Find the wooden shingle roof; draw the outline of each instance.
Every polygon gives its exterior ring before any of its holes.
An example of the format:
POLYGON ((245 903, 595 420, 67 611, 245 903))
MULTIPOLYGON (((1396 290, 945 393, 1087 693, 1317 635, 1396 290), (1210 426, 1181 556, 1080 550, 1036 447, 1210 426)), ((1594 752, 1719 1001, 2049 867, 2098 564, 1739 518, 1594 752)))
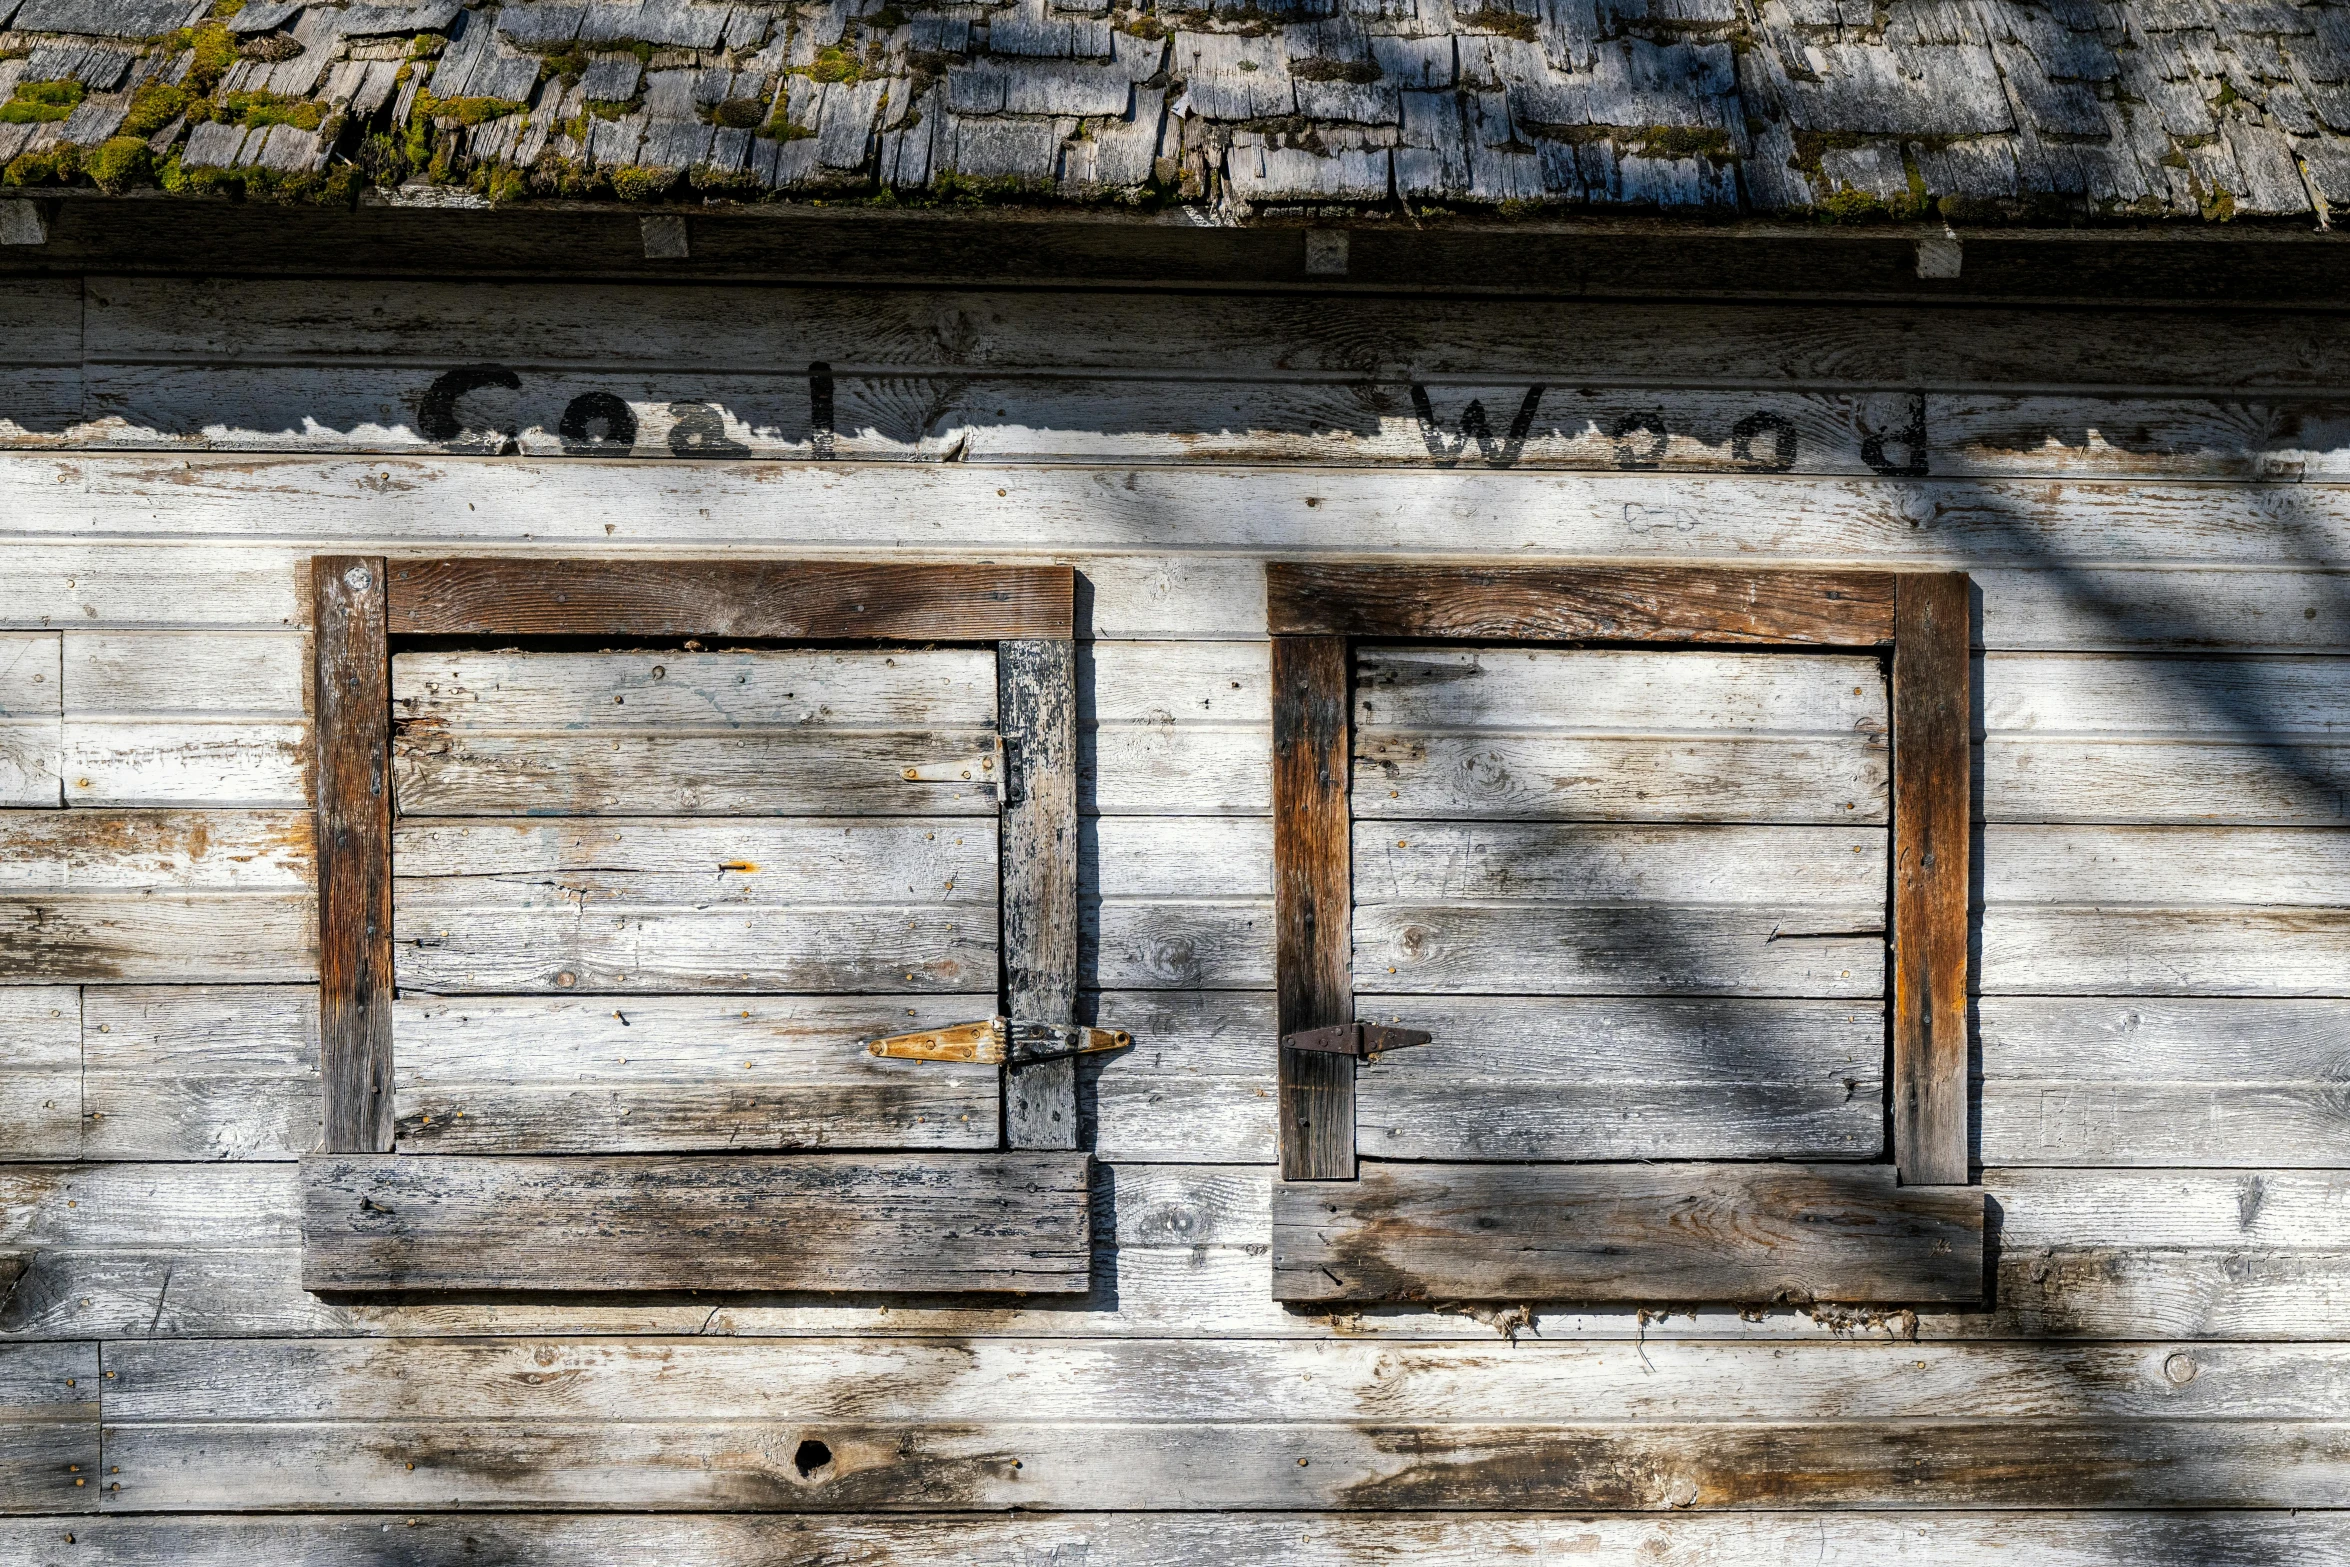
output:
POLYGON ((1197 206, 1228 218, 1298 206, 1570 208, 2004 222, 2306 216, 2350 197, 2350 5, 2270 0, 1572 0, 1325 0, 1130 9, 1121 0, 934 6, 890 0, 728 4, 702 0, 366 0, 345 4, 282 0, 0 0, 0 160, 17 186, 62 182, 349 193, 355 183, 494 198, 860 196, 906 202, 1008 199, 1197 206))

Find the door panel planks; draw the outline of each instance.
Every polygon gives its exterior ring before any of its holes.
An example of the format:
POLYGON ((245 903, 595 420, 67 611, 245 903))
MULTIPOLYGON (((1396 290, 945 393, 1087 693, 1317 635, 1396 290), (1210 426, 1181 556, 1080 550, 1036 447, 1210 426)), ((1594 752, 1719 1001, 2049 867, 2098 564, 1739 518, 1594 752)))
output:
POLYGON ((786 1155, 718 1159, 646 1157, 487 1158, 310 1156, 304 1160, 304 1286, 314 1292, 735 1290, 783 1288, 828 1291, 1083 1293, 1088 1289, 1090 1244, 1088 1155, 1007 1153, 961 1155, 786 1155))
POLYGON ((312 563, 315 639, 314 690, 321 1028, 325 1149, 338 1152, 387 1152, 394 1136, 391 1004, 394 991, 390 749, 391 729, 390 657, 386 626, 386 562, 380 557, 319 556, 312 563))
MULTIPOLYGON (((1075 1023, 1079 970, 1076 656, 1073 640, 1011 639, 999 643, 997 712, 1004 750, 999 927, 1008 1013, 1013 1019, 1052 1023, 1075 1023)), ((1005 1067, 1003 1127, 1008 1148, 1075 1150, 1080 1144, 1077 1059, 1066 1057, 1005 1067)))
MULTIPOLYGON (((1352 882, 1348 804, 1348 649, 1343 636, 1276 637, 1272 643, 1275 902, 1278 1031, 1282 1036, 1354 1020, 1349 969, 1352 882)), ((1351 1180, 1355 1175, 1355 1066, 1352 1058, 1281 1048, 1278 1071, 1282 1174, 1291 1180, 1351 1180)))
POLYGON ((1370 1164, 1355 1183, 1277 1184, 1272 1209, 1274 1294, 1287 1301, 1428 1300, 1809 1301, 1826 1299, 1958 1304, 1982 1298, 1984 1199, 1980 1191, 1924 1191, 1897 1187, 1891 1167, 1770 1164, 1531 1164, 1370 1164))

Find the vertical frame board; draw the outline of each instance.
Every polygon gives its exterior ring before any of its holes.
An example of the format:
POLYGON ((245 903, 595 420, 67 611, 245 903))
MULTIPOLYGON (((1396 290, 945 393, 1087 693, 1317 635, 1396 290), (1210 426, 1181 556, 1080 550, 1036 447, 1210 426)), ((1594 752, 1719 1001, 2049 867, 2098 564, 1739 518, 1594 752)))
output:
POLYGON ((393 989, 390 759, 391 721, 386 562, 380 557, 328 556, 313 559, 315 773, 323 1146, 329 1152, 389 1152, 394 1145, 392 1014, 393 989))
POLYGON ((1900 1176, 1907 1185, 1961 1185, 1969 1179, 1967 993, 1967 913, 1970 867, 1970 586, 1965 574, 1938 573, 1897 577, 1893 679, 1892 1001, 1893 1141, 1900 1176))
MULTIPOLYGON (((1339 636, 1275 636, 1271 651, 1277 1004, 1277 1027, 1281 1037, 1352 1022, 1349 648, 1339 636)), ((1352 1057, 1281 1046, 1278 1067, 1281 1175, 1288 1180, 1353 1180, 1357 1173, 1355 1067, 1352 1057)))
POLYGON ((1007 800, 1000 819, 1002 988, 1019 1021, 1073 1024, 1077 971, 1074 571, 1067 567, 813 562, 571 561, 319 557, 313 560, 324 1142, 304 1163, 304 1284, 337 1295, 426 1290, 828 1289, 1082 1293, 1091 1287, 1090 1160, 1080 1151, 1074 1063, 1066 1057, 1007 1065, 1007 1153, 691 1157, 398 1155, 393 1153, 391 639, 396 636, 495 639, 710 636, 779 643, 826 641, 993 644, 998 652, 998 728, 1007 743, 1007 800))
MULTIPOLYGON (((1046 1023, 1075 1023, 1078 975, 1076 702, 1074 641, 1023 638, 998 643, 998 724, 1004 747, 1000 926, 1006 1005, 1011 1017, 1046 1023)), ((1065 1055, 1050 1060, 1008 1063, 1004 1076, 1004 1124, 1007 1147, 1021 1150, 1068 1150, 1080 1147, 1076 1058, 1065 1055)))
POLYGON ((1980 1299, 1984 1207, 1968 1190, 1965 1014, 1969 851, 1969 580, 1962 574, 1599 567, 1434 568, 1273 563, 1266 574, 1272 667, 1281 1175, 1272 1211, 1275 1297, 1320 1303, 1442 1299, 1970 1301, 1980 1299), (1353 1105, 1355 1064, 1369 1034, 1354 1030, 1354 1053, 1290 1048, 1290 1035, 1353 1025, 1350 797, 1352 643, 1367 638, 1405 641, 1630 642, 1819 650, 1892 649, 1892 1163, 1378 1163, 1358 1171, 1353 1105))

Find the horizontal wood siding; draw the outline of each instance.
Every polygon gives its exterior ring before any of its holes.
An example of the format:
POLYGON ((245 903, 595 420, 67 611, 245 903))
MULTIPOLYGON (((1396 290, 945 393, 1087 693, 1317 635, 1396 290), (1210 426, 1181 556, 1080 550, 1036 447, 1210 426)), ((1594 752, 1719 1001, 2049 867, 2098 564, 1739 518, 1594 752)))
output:
MULTIPOLYGON (((2350 1119, 2341 1090, 2350 907, 2350 405, 2337 320, 2301 313, 1170 294, 54 277, 0 283, 0 1418, 0 1563, 587 1562, 1591 1562, 2330 1567, 2350 1553, 2350 1119), (1086 1294, 317 1294, 303 1287, 301 1167, 319 1129, 308 558, 314 553, 612 559, 910 561, 1069 569, 1078 689, 1079 1016, 1133 1030, 1137 1044, 1078 1067, 1092 1282, 1086 1294), (1983 1301, 1900 1308, 1455 1298, 1342 1311, 1278 1305, 1269 560, 1448 567, 1967 572, 1976 586, 1971 1156, 1992 1245, 1983 1301), (588 392, 618 397, 636 422, 626 449, 567 450, 563 412, 588 392), (491 361, 520 383, 455 398, 456 435, 426 435, 420 405, 449 369, 491 361)), ((973 650, 787 653, 739 645, 772 619, 685 647, 613 633, 554 653, 412 651, 401 662, 399 1049, 401 1155, 609 1156, 694 1161, 722 1143, 785 1162, 901 1142, 913 1159, 962 1159, 997 1136, 991 1072, 875 1060, 818 1042, 960 1016, 995 985, 992 779, 994 677, 973 650), (841 953, 889 919, 891 965, 844 977, 841 953)), ((1484 934, 1402 1013, 1354 968, 1364 1010, 1439 1033, 1359 1071, 1365 1170, 1500 1158, 1877 1157, 1885 1058, 1874 971, 1814 989, 1802 965, 1882 939, 1882 691, 1831 655, 1583 653, 1574 680, 1519 652, 1398 649, 1356 752, 1354 865, 1393 952, 1430 907, 1617 911, 1565 972, 1587 995, 1492 995, 1484 934), (1470 696, 1503 690, 1533 720, 1495 724, 1470 696)))

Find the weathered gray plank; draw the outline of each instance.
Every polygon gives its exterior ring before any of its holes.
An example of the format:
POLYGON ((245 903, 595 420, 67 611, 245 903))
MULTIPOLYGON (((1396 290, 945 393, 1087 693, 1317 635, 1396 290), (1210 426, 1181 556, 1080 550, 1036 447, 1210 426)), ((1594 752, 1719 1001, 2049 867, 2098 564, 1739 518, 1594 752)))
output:
POLYGON ((256 1508, 418 1508, 425 1507, 834 1511, 1221 1507, 1252 1510, 1632 1510, 1880 1506, 1890 1493, 1917 1507, 2328 1507, 2350 1461, 2350 1426, 2330 1420, 1943 1420, 1896 1423, 1821 1420, 1787 1427, 1652 1420, 1623 1424, 1280 1425, 1249 1420, 1191 1424, 895 1423, 853 1418, 816 1427, 762 1422, 572 1420, 483 1426, 476 1435, 409 1419, 262 1426, 108 1424, 108 1464, 120 1459, 123 1508, 208 1511, 229 1486, 256 1508), (810 1430, 832 1460, 801 1476, 799 1459, 814 1460, 810 1430), (1163 1483, 1169 1472, 1191 1476, 1179 1500, 1163 1483))
POLYGON ((1409 993, 1716 994, 1863 998, 1883 994, 1886 949, 1882 903, 1776 908, 1697 905, 1442 904, 1380 903, 1355 910, 1353 972, 1357 992, 1385 996, 1409 993))
POLYGON ((98 1345, 60 1343, 0 1346, 0 1489, 10 1512, 53 1514, 96 1513, 101 1498, 100 1377, 98 1345))
POLYGON ((1844 1007, 1814 1002, 1396 996, 1365 1005, 1364 1017, 1431 1031, 1433 1044, 1383 1056, 1360 1069, 1357 1131, 1367 1155, 1400 1159, 1872 1158, 1883 1149, 1883 1015, 1877 1001, 1844 1007))
MULTIPOLYGON (((2350 1372, 2350 1348, 2340 1344, 1913 1344, 1885 1341, 1741 1342, 1707 1336, 1662 1342, 1556 1340, 1523 1333, 1513 1345, 1488 1328, 1482 1339, 1404 1347, 1354 1340, 1185 1342, 1151 1339, 1078 1344, 985 1335, 960 1343, 920 1337, 861 1348, 850 1338, 749 1339, 714 1334, 651 1344, 565 1336, 142 1342, 109 1349, 108 1424, 277 1427, 315 1422, 452 1422, 693 1421, 813 1427, 864 1420, 924 1425, 1243 1422, 1340 1426, 1588 1423, 1595 1426, 1677 1419, 1697 1424, 1982 1421, 2334 1421, 2350 1372), (2182 1350, 2193 1366, 2168 1364, 2182 1350)), ((1292 1183, 1334 1196, 1343 1185, 1292 1183)), ((1163 1477, 1141 1474, 1134 1494, 1163 1477)))
POLYGON ((1969 1302, 1981 1298, 1983 1201, 1980 1191, 1903 1191, 1886 1166, 1449 1165, 1373 1164, 1352 1184, 1282 1182, 1272 1196, 1274 1294, 1284 1300, 1339 1301, 1572 1298, 1653 1300, 1969 1302))
POLYGON ((1466 553, 1700 561, 1714 559, 2006 565, 2073 559, 2111 566, 2162 561, 2306 568, 2349 560, 2350 492, 2333 483, 2283 486, 1918 479, 1902 482, 1631 474, 1128 468, 1048 465, 1001 471, 965 464, 780 465, 707 461, 676 465, 657 489, 638 486, 625 466, 513 459, 485 465, 462 458, 173 458, 164 468, 137 456, 24 454, 0 469, 0 512, 26 542, 97 532, 131 543, 170 537, 349 541, 351 487, 368 483, 370 541, 432 540, 628 549, 719 548, 740 537, 722 519, 752 515, 774 519, 762 549, 896 549, 913 519, 955 518, 958 551, 1025 551, 1047 536, 1062 550, 1117 552, 1168 540, 1198 550, 1380 554, 1458 559, 1466 553))
POLYGON ((603 1153, 804 1148, 995 1148, 999 1121, 998 1072, 985 1065, 878 1060, 860 1042, 880 1034, 943 1025, 993 1013, 995 995, 715 998, 680 996, 470 998, 452 1001, 406 996, 395 1007, 397 1130, 402 1152, 450 1154, 603 1153))
POLYGON ((1516 903, 1583 904, 1649 902, 1765 905, 1789 910, 1882 902, 1887 884, 1887 836, 1883 828, 1786 826, 1595 826, 1509 821, 1370 823, 1355 823, 1353 855, 1356 904, 1499 900, 1516 903))
POLYGON ((636 652, 441 651, 400 653, 392 663, 397 714, 410 737, 428 733, 710 731, 750 729, 989 728, 995 721, 994 661, 985 649, 916 650, 796 649, 636 652))
POLYGON ((1986 910, 1981 921, 1979 987, 1993 993, 2296 996, 2340 995, 2350 966, 2350 908, 2243 908, 2163 909, 2003 906, 1986 910))
POLYGON ((1557 731, 1597 735, 1778 734, 1812 738, 1883 734, 1888 712, 1883 667, 1876 657, 1702 650, 1462 649, 1367 645, 1356 650, 1355 723, 1362 734, 1474 731, 1557 731))
POLYGON ((1981 811, 1985 822, 2168 823, 2218 825, 2336 826, 2350 818, 2350 800, 2342 782, 2350 777, 2350 745, 2323 743, 2266 744, 2182 739, 2147 742, 2028 736, 1986 740, 1979 759, 1981 811))
POLYGON ((554 1159, 312 1156, 304 1161, 304 1282, 327 1291, 757 1289, 1085 1292, 1090 1249, 1087 1156, 1080 1154, 863 1155, 697 1158, 616 1157, 554 1159))
POLYGON ((996 910, 989 905, 950 903, 938 906, 869 904, 788 909, 753 904, 712 910, 619 904, 603 908, 397 907, 392 924, 400 985, 438 993, 684 991, 823 993, 968 992, 994 978, 997 963, 996 910))
POLYGON ((1735 736, 1615 739, 1535 733, 1482 732, 1471 734, 1413 735, 1386 733, 1359 735, 1354 760, 1354 812, 1367 820, 1434 818, 1883 823, 1886 819, 1888 761, 1880 738, 1869 735, 1803 740, 1735 736))
POLYGON ((403 909, 684 907, 708 910, 913 902, 991 906, 997 901, 995 836, 983 824, 960 818, 850 818, 604 819, 566 818, 407 820, 394 830, 396 895, 403 909))
POLYGON ((62 785, 63 755, 61 640, 55 634, 17 633, 0 636, 0 807, 55 807, 63 803, 62 785))
POLYGON ((685 1567, 806 1558, 857 1564, 891 1562, 910 1567, 1004 1567, 1034 1559, 1084 1560, 1091 1567, 1200 1567, 1240 1559, 1312 1567, 1413 1562, 1426 1567, 1482 1567, 1497 1560, 1639 1562, 1659 1567, 1773 1567, 1799 1558, 1821 1567, 1866 1567, 1906 1556, 1952 1567, 2003 1567, 2021 1552, 2055 1567, 2206 1567, 2219 1562, 2259 1562, 2265 1567, 2331 1567, 2350 1551, 2350 1522, 2337 1513, 2234 1511, 2188 1513, 2037 1512, 1785 1513, 1575 1517, 1318 1513, 1264 1517, 1230 1513, 948 1515, 927 1517, 508 1515, 432 1512, 392 1515, 101 1517, 76 1520, 69 1557, 60 1530, 46 1523, 0 1522, 0 1560, 45 1566, 68 1559, 87 1567, 243 1567, 254 1560, 297 1560, 309 1567, 438 1567, 461 1553, 560 1567, 603 1567, 612 1561, 660 1559, 685 1567))
POLYGON ((305 717, 311 679, 308 639, 296 631, 121 632, 69 630, 65 635, 64 755, 71 803, 78 806, 308 807, 312 747, 305 717))
POLYGON ((753 730, 731 734, 625 733, 608 738, 576 734, 443 735, 403 725, 395 736, 394 772, 400 811, 412 815, 765 815, 828 814, 993 816, 997 810, 993 728, 939 731, 753 730))
POLYGON ((318 1061, 318 1002, 315 986, 160 986, 92 987, 83 1000, 84 1157, 111 1159, 289 1159, 318 1145, 321 1105, 318 1061))
MULTIPOLYGON (((1080 976, 1076 649, 1070 640, 1011 640, 997 648, 998 714, 1004 745, 1004 800, 1001 823, 1001 939, 1005 1003, 1012 1018, 1053 1023, 1075 1022, 1080 976)), ((1077 1062, 1067 1058, 1009 1066, 1002 1074, 1004 1145, 1022 1149, 1073 1149, 1081 1146, 1077 1062)))
MULTIPOLYGON (((1339 1333, 1403 1339, 1492 1341, 1489 1322, 1410 1306, 1353 1310, 1342 1321, 1279 1309, 1268 1290, 1270 1168, 1124 1164, 1107 1172, 1103 1234, 1095 1295, 1080 1301, 1019 1307, 954 1300, 861 1302, 821 1296, 728 1301, 715 1318, 700 1300, 322 1302, 300 1285, 299 1172, 287 1164, 0 1166, 0 1253, 31 1260, 17 1288, 0 1287, 0 1337, 121 1339, 271 1335, 664 1334, 1323 1338, 1339 1333)), ((1632 1310, 1531 1304, 1548 1339, 1783 1339, 1853 1335, 1902 1339, 2318 1340, 2350 1338, 2350 1233, 2340 1171, 1992 1170, 1983 1177, 2003 1228, 1996 1310, 1918 1313, 1799 1308, 1741 1317, 1733 1310, 1639 1316, 1632 1310)), ((1271 1159, 1270 1086, 1261 1156, 1271 1159)))
POLYGON ((71 1159, 79 1156, 82 1143, 82 993, 70 986, 0 987, 0 1056, 8 1063, 0 1073, 0 1159, 71 1159))

